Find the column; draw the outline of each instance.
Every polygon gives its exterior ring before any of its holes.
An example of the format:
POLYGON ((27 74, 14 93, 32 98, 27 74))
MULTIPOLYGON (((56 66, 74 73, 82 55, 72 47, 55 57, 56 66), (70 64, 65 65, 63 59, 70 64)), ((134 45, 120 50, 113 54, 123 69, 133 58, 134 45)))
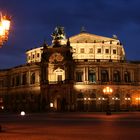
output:
POLYGON ((27 73, 27 84, 30 85, 30 69, 27 73))

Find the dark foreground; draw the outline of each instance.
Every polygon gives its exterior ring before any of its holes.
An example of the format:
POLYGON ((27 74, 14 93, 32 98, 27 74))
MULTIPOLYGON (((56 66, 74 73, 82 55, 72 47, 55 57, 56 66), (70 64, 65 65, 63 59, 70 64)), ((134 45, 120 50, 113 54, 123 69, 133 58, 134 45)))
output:
POLYGON ((0 132, 0 140, 140 140, 140 112, 135 112, 137 113, 117 113, 113 114, 110 116, 105 115, 105 113, 66 113, 32 114, 28 114, 25 116, 20 116, 18 113, 17 115, 13 114, 0 114, 0 123, 2 127, 3 132, 0 132))

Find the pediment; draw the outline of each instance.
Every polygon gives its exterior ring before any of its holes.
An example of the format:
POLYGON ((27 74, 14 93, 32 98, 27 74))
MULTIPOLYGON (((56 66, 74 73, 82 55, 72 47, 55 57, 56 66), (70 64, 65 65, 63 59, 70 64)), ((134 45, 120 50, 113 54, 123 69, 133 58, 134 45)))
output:
POLYGON ((78 34, 74 36, 70 37, 70 42, 73 43, 91 43, 98 42, 107 41, 116 40, 116 39, 105 37, 92 34, 88 33, 82 33, 78 34))

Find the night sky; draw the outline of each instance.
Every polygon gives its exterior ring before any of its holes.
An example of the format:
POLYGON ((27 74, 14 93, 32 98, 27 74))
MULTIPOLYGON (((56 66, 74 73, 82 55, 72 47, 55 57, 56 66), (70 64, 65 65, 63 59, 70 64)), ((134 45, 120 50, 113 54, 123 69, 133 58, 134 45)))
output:
POLYGON ((51 34, 56 26, 64 26, 67 37, 80 33, 81 27, 84 26, 87 32, 103 36, 110 37, 114 34, 118 36, 119 40, 121 41, 124 46, 126 53, 126 58, 129 60, 140 60, 140 0, 68 0, 70 1, 64 0, 0 0, 0 11, 9 15, 12 16, 11 30, 8 42, 0 49, 0 69, 9 68, 23 64, 26 62, 25 51, 32 48, 39 47, 43 44, 44 40, 50 45, 51 43, 51 34))

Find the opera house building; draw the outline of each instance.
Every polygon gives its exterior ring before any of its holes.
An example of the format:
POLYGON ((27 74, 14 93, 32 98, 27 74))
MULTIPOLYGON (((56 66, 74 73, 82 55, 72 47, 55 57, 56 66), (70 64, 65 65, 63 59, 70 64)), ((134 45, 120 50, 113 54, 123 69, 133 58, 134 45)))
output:
POLYGON ((140 61, 127 61, 124 47, 115 35, 111 38, 91 34, 83 30, 80 33, 69 38, 66 37, 63 27, 57 27, 52 34, 52 44, 48 46, 45 42, 41 47, 32 49, 26 51, 26 64, 18 66, 8 69, 0 70, 0 111, 19 111, 23 110, 28 111, 90 111, 94 112, 99 111, 106 111, 109 104, 111 111, 133 111, 140 110, 140 61))

